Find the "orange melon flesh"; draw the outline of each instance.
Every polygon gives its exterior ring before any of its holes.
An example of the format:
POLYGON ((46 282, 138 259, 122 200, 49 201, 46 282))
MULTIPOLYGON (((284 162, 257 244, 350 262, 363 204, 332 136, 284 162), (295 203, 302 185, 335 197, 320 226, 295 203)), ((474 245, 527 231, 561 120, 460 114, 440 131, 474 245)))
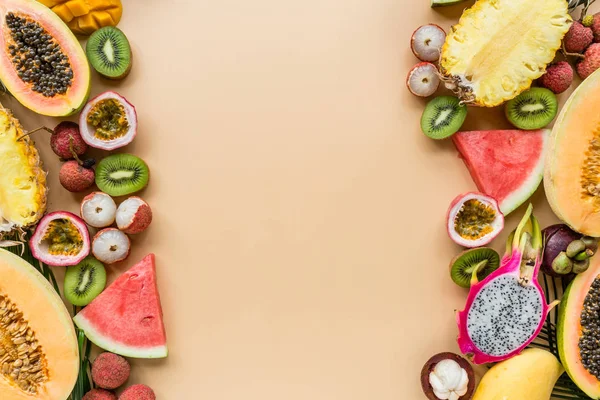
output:
POLYGON ((594 280, 600 278, 600 258, 596 256, 591 259, 591 265, 587 271, 579 275, 574 279, 565 292, 561 301, 559 312, 559 319, 557 325, 557 331, 558 347, 561 361, 565 369, 571 378, 577 385, 582 390, 589 396, 594 399, 600 398, 600 380, 587 371, 581 362, 579 347, 579 340, 582 333, 582 329, 580 319, 585 299, 594 280))
MULTIPOLYGON (((46 279, 34 268, 20 257, 0 248, 0 296, 9 299, 23 315, 22 319, 28 322, 28 326, 33 332, 45 359, 47 380, 39 385, 37 393, 28 393, 16 385, 14 381, 0 373, 0 399, 5 400, 63 400, 67 399, 73 388, 77 378, 79 367, 79 358, 76 334, 68 312, 59 296, 46 279)), ((6 329, 0 325, 0 347, 7 352, 6 329)))
MULTIPOLYGON (((600 79, 600 74, 597 70, 577 88, 566 103, 556 121, 551 134, 544 174, 544 185, 547 198, 555 214, 567 224, 580 233, 592 236, 600 236, 600 194, 592 195, 588 190, 589 185, 582 180, 585 170, 585 164, 590 162, 590 145, 593 139, 600 141, 600 79)), ((592 176, 600 182, 600 167, 592 170, 588 169, 588 176, 592 176)), ((600 147, 591 153, 600 157, 600 147)))
POLYGON ((0 80, 17 100, 26 107, 40 114, 51 116, 65 116, 73 114, 84 105, 89 95, 90 85, 90 68, 84 51, 75 36, 63 21, 47 7, 34 0, 1 0, 0 5, 0 80), (10 32, 6 25, 6 15, 10 12, 14 13, 21 17, 27 16, 34 20, 59 42, 63 53, 67 55, 73 71, 73 82, 65 94, 58 94, 52 97, 46 97, 39 93, 32 90, 32 84, 24 82, 18 76, 7 49, 10 38, 10 32))

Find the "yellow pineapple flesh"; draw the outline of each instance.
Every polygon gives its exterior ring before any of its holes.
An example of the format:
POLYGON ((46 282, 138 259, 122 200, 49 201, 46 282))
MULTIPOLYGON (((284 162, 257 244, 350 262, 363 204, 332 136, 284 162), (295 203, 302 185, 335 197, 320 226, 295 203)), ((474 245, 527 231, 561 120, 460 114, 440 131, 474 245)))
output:
POLYGON ((46 174, 43 170, 38 152, 29 136, 22 137, 23 131, 19 121, 14 118, 11 113, 0 105, 0 238, 3 233, 21 230, 26 227, 37 223, 44 213, 46 208, 47 189, 46 182, 46 174))
POLYGON ((493 107, 513 98, 531 86, 532 81, 540 77, 545 72, 547 64, 551 62, 572 22, 566 0, 478 0, 472 7, 464 11, 457 25, 453 26, 442 49, 440 63, 441 70, 446 78, 447 86, 452 89, 466 102, 481 106, 493 107))

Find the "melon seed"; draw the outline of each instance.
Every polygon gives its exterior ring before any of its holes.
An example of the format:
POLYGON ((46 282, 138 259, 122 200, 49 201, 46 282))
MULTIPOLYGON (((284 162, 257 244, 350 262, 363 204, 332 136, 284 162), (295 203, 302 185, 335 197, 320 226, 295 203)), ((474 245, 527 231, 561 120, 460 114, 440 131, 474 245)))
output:
POLYGON ((474 240, 478 239, 488 234, 493 230, 491 226, 496 217, 496 213, 494 208, 476 199, 470 199, 464 203, 460 211, 456 215, 454 223, 456 232, 463 238, 474 240))
POLYGON ((37 394, 42 383, 48 379, 47 370, 43 367, 47 363, 43 352, 35 338, 35 333, 29 326, 28 322, 23 319, 23 314, 18 310, 17 305, 11 302, 6 296, 0 295, 0 310, 4 313, 4 317, 0 320, 0 372, 4 377, 29 394, 37 394))
POLYGON ((30 88, 46 97, 53 97, 61 94, 65 94, 73 82, 73 71, 68 58, 62 51, 56 40, 37 22, 28 16, 24 15, 20 16, 13 12, 9 12, 6 16, 6 25, 10 31, 10 43, 5 50, 10 56, 18 76, 24 83, 29 84, 30 88))

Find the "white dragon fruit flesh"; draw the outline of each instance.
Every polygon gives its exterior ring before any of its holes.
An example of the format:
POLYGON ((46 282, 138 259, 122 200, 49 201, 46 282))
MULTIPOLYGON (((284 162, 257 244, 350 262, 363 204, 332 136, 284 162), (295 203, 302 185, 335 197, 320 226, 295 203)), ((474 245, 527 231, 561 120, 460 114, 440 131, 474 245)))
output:
POLYGON ((547 305, 544 293, 537 280, 538 274, 542 260, 542 237, 539 225, 532 213, 531 204, 517 228, 510 236, 506 254, 503 258, 500 267, 481 282, 477 282, 475 274, 464 310, 457 313, 457 322, 459 330, 458 344, 463 354, 472 355, 472 361, 476 364, 481 364, 502 361, 518 354, 535 339, 541 330, 551 306, 547 305))

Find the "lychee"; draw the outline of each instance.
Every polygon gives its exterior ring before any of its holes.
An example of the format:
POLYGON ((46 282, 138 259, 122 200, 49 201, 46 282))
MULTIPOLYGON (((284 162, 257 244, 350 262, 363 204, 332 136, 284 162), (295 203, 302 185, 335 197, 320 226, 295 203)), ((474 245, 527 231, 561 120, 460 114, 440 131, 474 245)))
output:
POLYGON ((87 150, 88 146, 83 140, 81 136, 78 124, 70 121, 62 121, 54 128, 54 134, 51 136, 50 143, 53 152, 63 159, 68 160, 75 158, 73 152, 78 156, 83 155, 87 150))
POLYGON ((439 60, 441 48, 445 41, 446 37, 445 31, 437 25, 433 24, 427 24, 429 25, 424 25, 415 30, 411 38, 411 48, 415 56, 422 61, 434 62, 439 60))
POLYGON ((98 260, 106 264, 111 264, 122 261, 128 257, 131 244, 129 237, 123 232, 115 228, 106 228, 98 232, 97 232, 93 239, 92 246, 92 253, 98 260))
POLYGON ((547 69, 545 74, 539 79, 538 83, 542 86, 549 89, 556 94, 566 91, 572 85, 574 74, 573 69, 569 63, 565 61, 560 61, 560 62, 550 65, 547 69))
POLYGON ((59 172, 59 181, 64 188, 71 192, 80 192, 86 190, 94 184, 95 178, 95 173, 93 169, 82 166, 74 159, 63 164, 59 172))
POLYGON ((588 27, 585 27, 581 22, 575 21, 571 26, 569 30, 566 34, 563 40, 564 47, 567 52, 572 53, 581 53, 592 43, 594 39, 594 35, 592 29, 588 27))
POLYGON ((115 201, 108 194, 101 192, 93 192, 85 197, 82 201, 80 213, 85 222, 92 227, 103 228, 111 225, 115 220, 117 208, 115 201))
POLYGON ((439 87, 440 81, 437 71, 437 67, 433 64, 428 62, 421 62, 413 67, 408 74, 406 82, 409 91, 413 94, 420 97, 427 97, 433 95, 439 87))
POLYGON ((113 393, 109 391, 102 389, 92 389, 92 390, 88 392, 83 396, 82 400, 117 400, 117 396, 113 393))
POLYGON ((149 387, 145 385, 141 384, 137 384, 129 387, 125 389, 119 397, 119 400, 156 400, 156 396, 153 390, 149 387))
POLYGON ((594 36, 594 42, 598 43, 599 41, 600 43, 600 13, 597 13, 592 16, 586 16, 587 19, 588 17, 588 24, 585 24, 591 28, 594 36), (589 17, 591 17, 591 21, 589 21, 589 17))
POLYGON ((97 356, 92 365, 92 379, 97 386, 104 389, 115 389, 123 385, 129 377, 130 373, 130 365, 126 359, 113 353, 105 352, 97 356))
POLYGON ((584 59, 576 65, 576 69, 579 76, 583 79, 585 79, 600 67, 600 43, 594 43, 588 47, 584 54, 584 59))
POLYGON ((136 196, 132 196, 120 204, 116 212, 116 222, 119 229, 128 234, 136 234, 145 230, 150 224, 152 220, 152 212, 150 206, 142 199, 136 196))

